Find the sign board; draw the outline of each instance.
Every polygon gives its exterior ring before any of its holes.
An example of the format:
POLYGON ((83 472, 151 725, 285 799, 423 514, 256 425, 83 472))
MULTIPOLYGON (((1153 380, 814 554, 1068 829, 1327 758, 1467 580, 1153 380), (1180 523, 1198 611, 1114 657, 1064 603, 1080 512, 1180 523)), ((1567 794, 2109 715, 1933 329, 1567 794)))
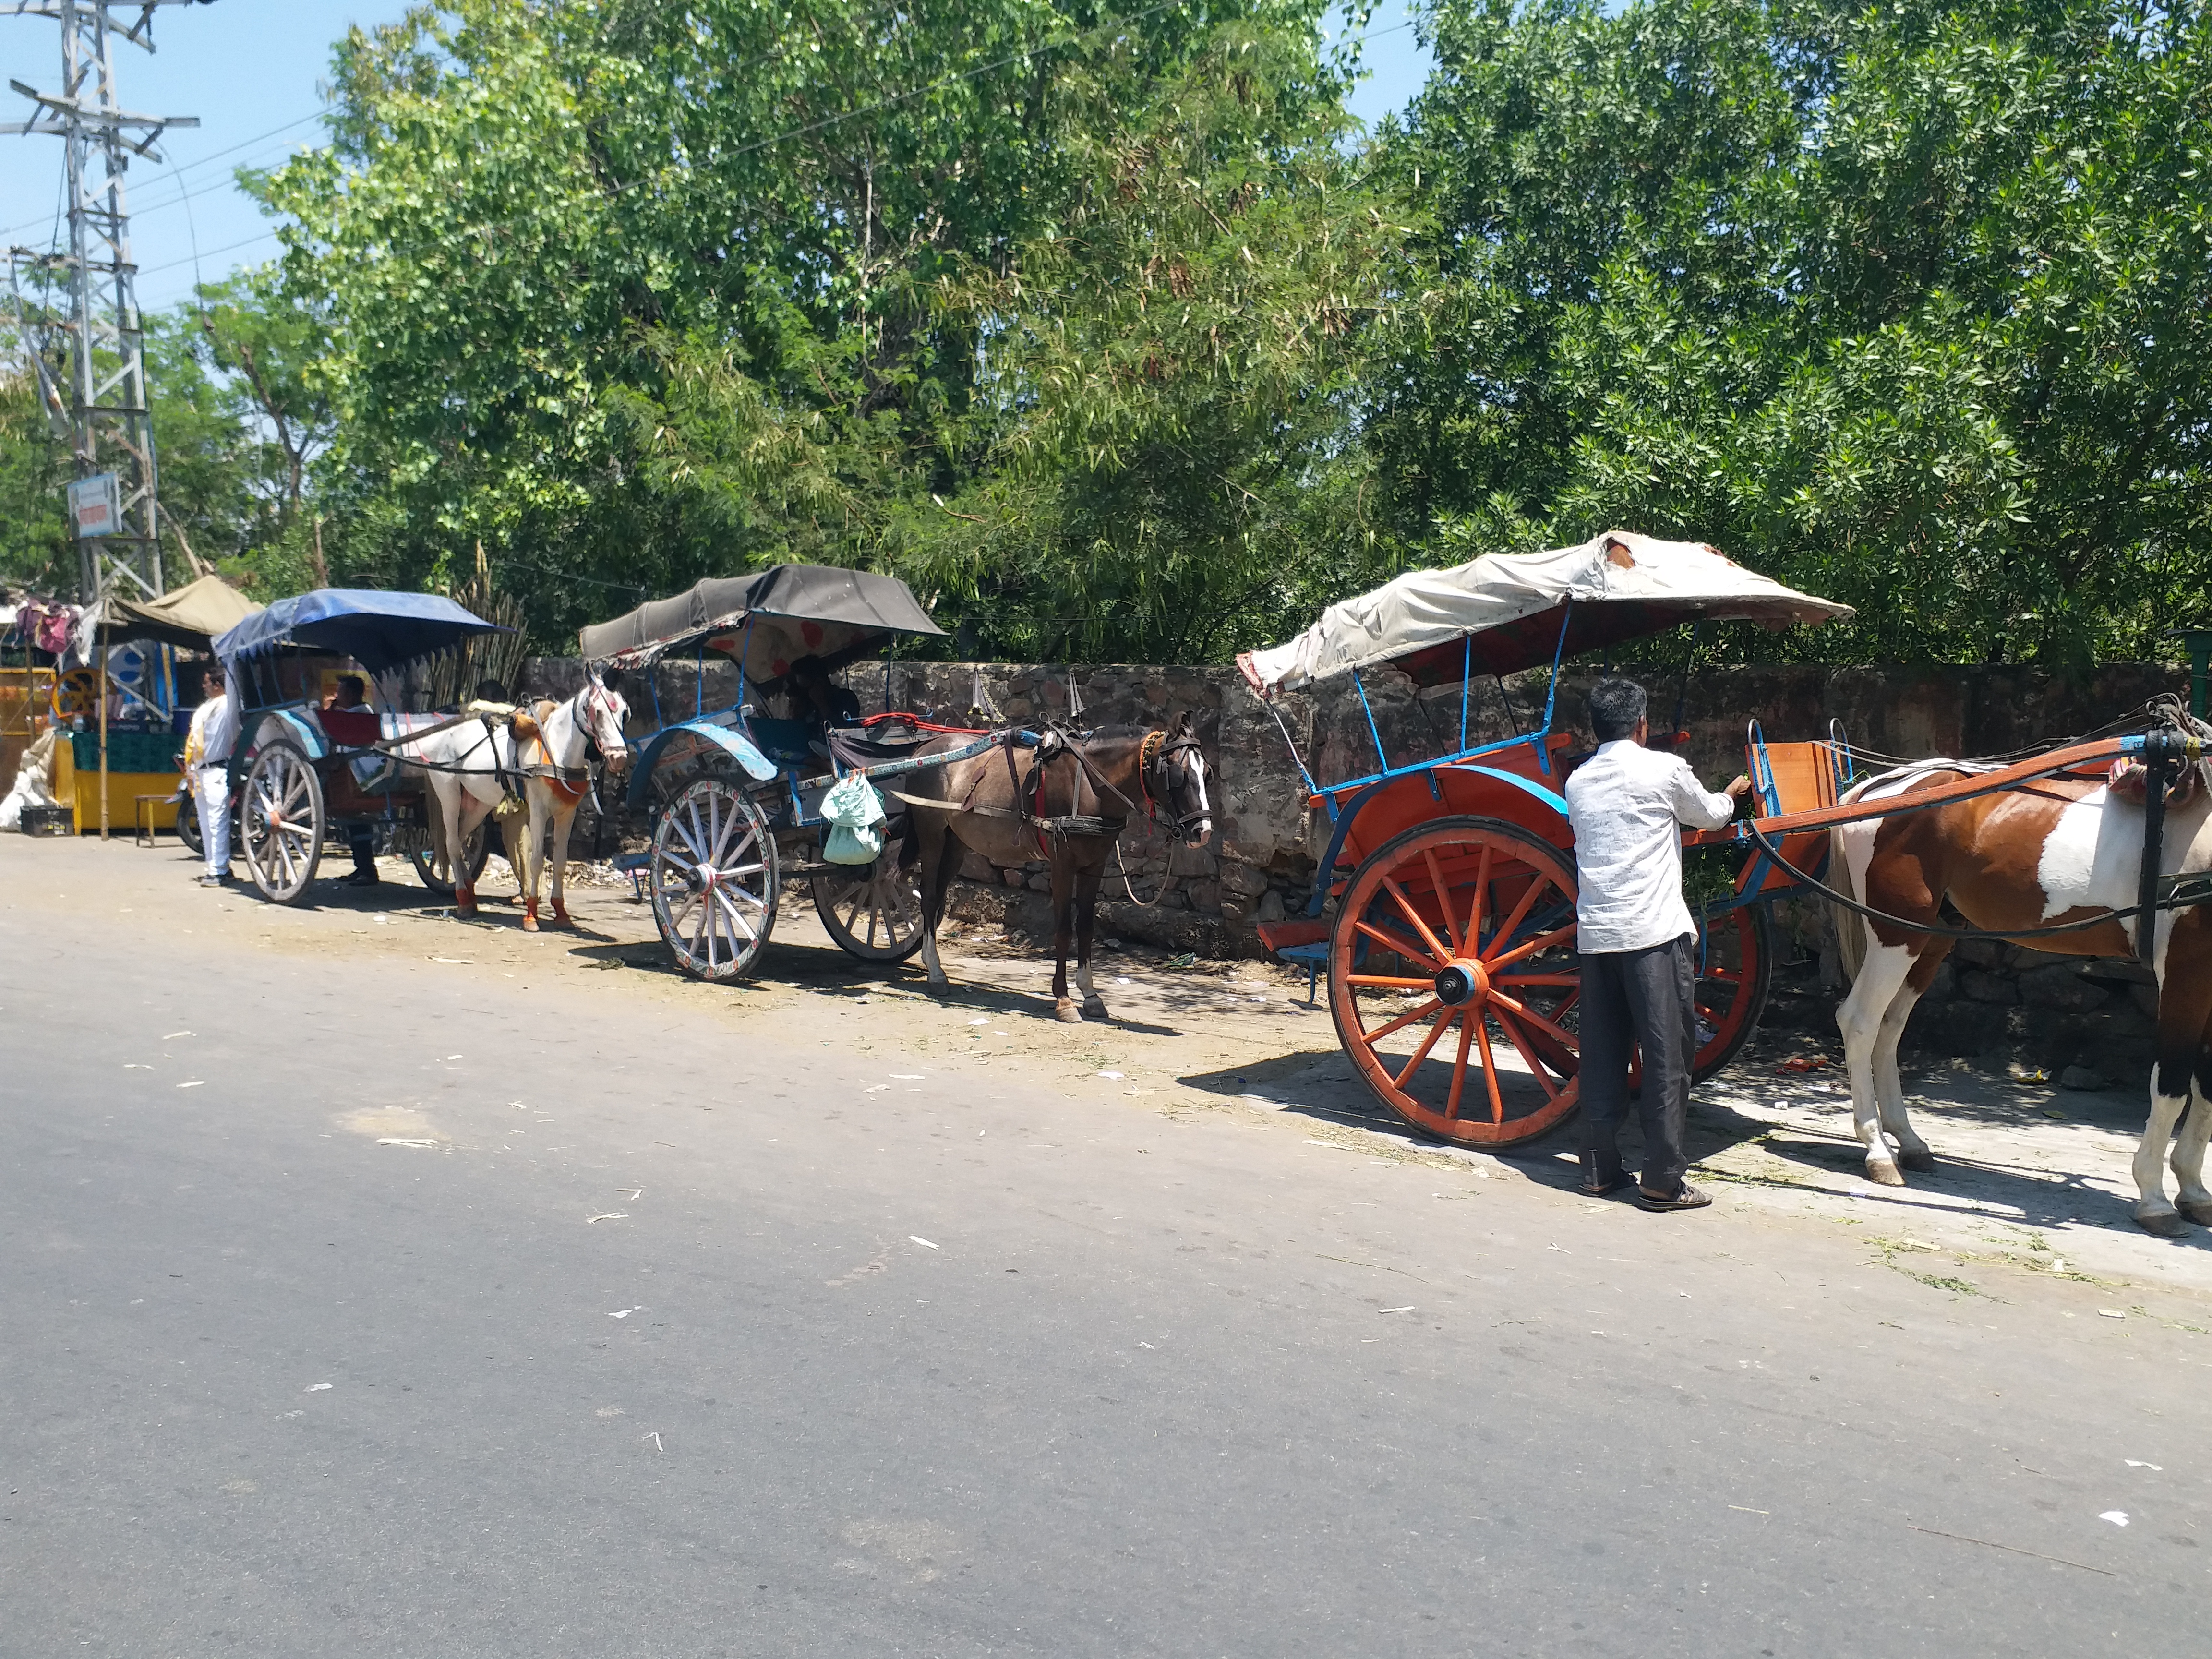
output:
POLYGON ((68 487, 70 512, 78 538, 115 536, 124 531, 118 476, 106 471, 72 481, 68 487))

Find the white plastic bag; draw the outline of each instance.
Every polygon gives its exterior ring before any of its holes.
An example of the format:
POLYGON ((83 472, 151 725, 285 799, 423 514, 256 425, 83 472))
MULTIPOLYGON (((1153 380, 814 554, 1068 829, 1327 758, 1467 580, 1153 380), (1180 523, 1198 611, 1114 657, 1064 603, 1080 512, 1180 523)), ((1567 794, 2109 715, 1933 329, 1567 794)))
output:
POLYGON ((855 774, 838 781, 824 795, 820 806, 823 818, 831 827, 823 848, 823 857, 827 862, 854 866, 871 865, 881 854, 884 845, 883 824, 887 814, 881 797, 866 778, 855 774))

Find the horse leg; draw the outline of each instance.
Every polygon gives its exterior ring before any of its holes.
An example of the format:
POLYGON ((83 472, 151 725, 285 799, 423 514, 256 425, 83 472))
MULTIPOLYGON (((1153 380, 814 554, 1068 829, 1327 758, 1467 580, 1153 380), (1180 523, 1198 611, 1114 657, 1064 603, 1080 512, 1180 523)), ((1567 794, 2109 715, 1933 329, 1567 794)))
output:
POLYGON ((564 814, 554 814, 550 821, 552 870, 550 894, 550 905, 555 925, 565 928, 574 926, 564 904, 564 880, 568 844, 575 817, 574 805, 564 814))
POLYGON ((527 834, 522 851, 525 866, 516 872, 522 886, 525 909, 524 931, 540 932, 539 911, 541 884, 544 864, 545 821, 550 809, 537 781, 533 779, 526 787, 527 834))
POLYGON ((2149 1110, 2144 1133, 2131 1165, 2139 1191, 2133 1218, 2147 1231, 2163 1237, 2179 1237, 2186 1231, 2181 1214, 2166 1198, 2163 1187, 2164 1164, 2169 1140, 2186 1112, 2196 1121, 2186 1123, 2172 1158, 2185 1199, 2202 1204, 2201 1168, 2207 1125, 2199 1073, 2204 1063, 2207 1030, 2212 1026, 2212 920, 2191 909, 2175 921, 2159 967, 2160 988, 2155 1058, 2151 1078, 2149 1110), (2190 1113, 2192 1092, 2201 1103, 2190 1113))
POLYGON ((465 920, 475 920, 477 915, 477 896, 465 854, 465 816, 471 798, 464 781, 456 780, 439 791, 439 805, 449 875, 454 888, 456 917, 465 920))
POLYGON ((928 983, 939 987, 949 983, 938 952, 937 934, 956 861, 953 854, 953 835, 950 826, 925 824, 917 814, 912 821, 921 866, 921 887, 924 937, 921 952, 928 983))
POLYGON ((471 919, 477 915, 477 899, 467 855, 467 838, 487 820, 498 800, 484 801, 464 780, 457 791, 448 819, 449 840, 457 898, 457 914, 471 919))
POLYGON ((1052 987, 1056 1018, 1064 1023, 1082 1023, 1083 1014, 1068 994, 1067 957, 1070 954, 1074 884, 1072 854, 1063 838, 1053 848, 1050 899, 1054 933, 1054 970, 1052 987))
POLYGON ((1864 1149, 1868 1178, 1881 1185, 1901 1186, 1905 1183, 1881 1132, 1875 1075, 1875 1058, 1888 1011, 1904 987, 1914 963, 1911 947, 1883 945, 1870 938, 1865 960, 1837 1015, 1844 1046, 1855 1131, 1864 1149))
POLYGON ((1103 860, 1096 867, 1084 867, 1076 873, 1074 902, 1076 959, 1075 984, 1082 994, 1082 1012, 1086 1016, 1104 1018, 1109 1017, 1106 1005, 1093 984, 1091 964, 1095 928, 1097 902, 1103 872, 1103 860))
POLYGON ((2207 1091, 2207 1066, 2212 1065, 2212 1048, 2200 1051, 2198 1066, 2192 1081, 2191 1099, 2175 1138, 2170 1164, 2179 1183, 2175 1206, 2183 1217, 2201 1225, 2212 1226, 2212 1190, 2208 1190, 2203 1182, 2203 1166, 2209 1142, 2212 1142, 2212 1095, 2207 1091))
POLYGON ((1875 1044, 1874 1078, 1881 1128, 1898 1145, 1897 1162, 1903 1170, 1925 1171, 1936 1165, 1932 1152, 1911 1126, 1905 1103, 1897 1055, 1899 1042, 1911 1012, 1930 984, 1951 948, 1951 940, 1932 937, 1915 958, 1904 985, 1897 992, 1881 1021, 1875 1044))

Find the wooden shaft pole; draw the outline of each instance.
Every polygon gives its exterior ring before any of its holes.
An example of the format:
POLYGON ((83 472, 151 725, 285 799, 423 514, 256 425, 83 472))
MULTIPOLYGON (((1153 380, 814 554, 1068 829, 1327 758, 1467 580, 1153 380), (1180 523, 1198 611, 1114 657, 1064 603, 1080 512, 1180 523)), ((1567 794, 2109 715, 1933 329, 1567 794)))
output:
POLYGON ((98 686, 100 758, 99 784, 100 794, 100 836, 103 842, 110 839, 110 817, 108 796, 108 654, 106 629, 104 625, 95 630, 95 644, 100 654, 98 686))
POLYGON ((1717 830, 1690 832, 1682 836, 1685 847, 1748 842, 1748 823, 1755 823, 1761 832, 1771 836, 1820 829, 1923 810, 2030 781, 2071 768, 2100 764, 2142 750, 2142 738, 2115 738, 2085 741, 1987 772, 1972 774, 1954 781, 1876 800, 1741 820, 1717 830))

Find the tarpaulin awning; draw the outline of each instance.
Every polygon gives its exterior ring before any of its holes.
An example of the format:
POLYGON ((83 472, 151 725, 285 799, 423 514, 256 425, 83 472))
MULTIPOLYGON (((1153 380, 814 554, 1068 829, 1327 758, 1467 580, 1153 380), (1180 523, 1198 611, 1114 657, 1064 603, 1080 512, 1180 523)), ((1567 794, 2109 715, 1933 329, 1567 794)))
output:
POLYGON ((1487 555, 1447 570, 1411 572, 1367 594, 1330 606, 1306 632, 1284 645, 1238 656, 1246 681, 1262 696, 1374 665, 1392 664, 1424 685, 1457 679, 1465 666, 1478 673, 1506 673, 1552 662, 1565 622, 1565 655, 1571 656, 1696 621, 1749 621, 1776 628, 1850 617, 1852 608, 1797 592, 1735 563, 1709 545, 1612 530, 1577 546, 1527 555, 1487 555))
POLYGON ((213 640, 264 608, 213 574, 155 598, 139 601, 111 595, 103 620, 106 637, 112 643, 147 641, 198 652, 210 652, 213 640))
POLYGON ((458 643, 471 635, 511 630, 478 617, 447 597, 432 594, 331 588, 282 599, 242 621, 215 640, 214 649, 227 665, 288 646, 349 656, 374 675, 458 643))
POLYGON ((942 635, 906 585, 895 578, 837 567, 782 563, 748 576, 708 579, 670 599, 651 602, 615 619, 580 630, 580 647, 586 660, 641 666, 677 647, 695 644, 728 654, 739 649, 740 631, 751 621, 754 637, 745 650, 748 674, 757 679, 779 678, 799 657, 814 655, 831 667, 863 652, 889 634, 942 635))

